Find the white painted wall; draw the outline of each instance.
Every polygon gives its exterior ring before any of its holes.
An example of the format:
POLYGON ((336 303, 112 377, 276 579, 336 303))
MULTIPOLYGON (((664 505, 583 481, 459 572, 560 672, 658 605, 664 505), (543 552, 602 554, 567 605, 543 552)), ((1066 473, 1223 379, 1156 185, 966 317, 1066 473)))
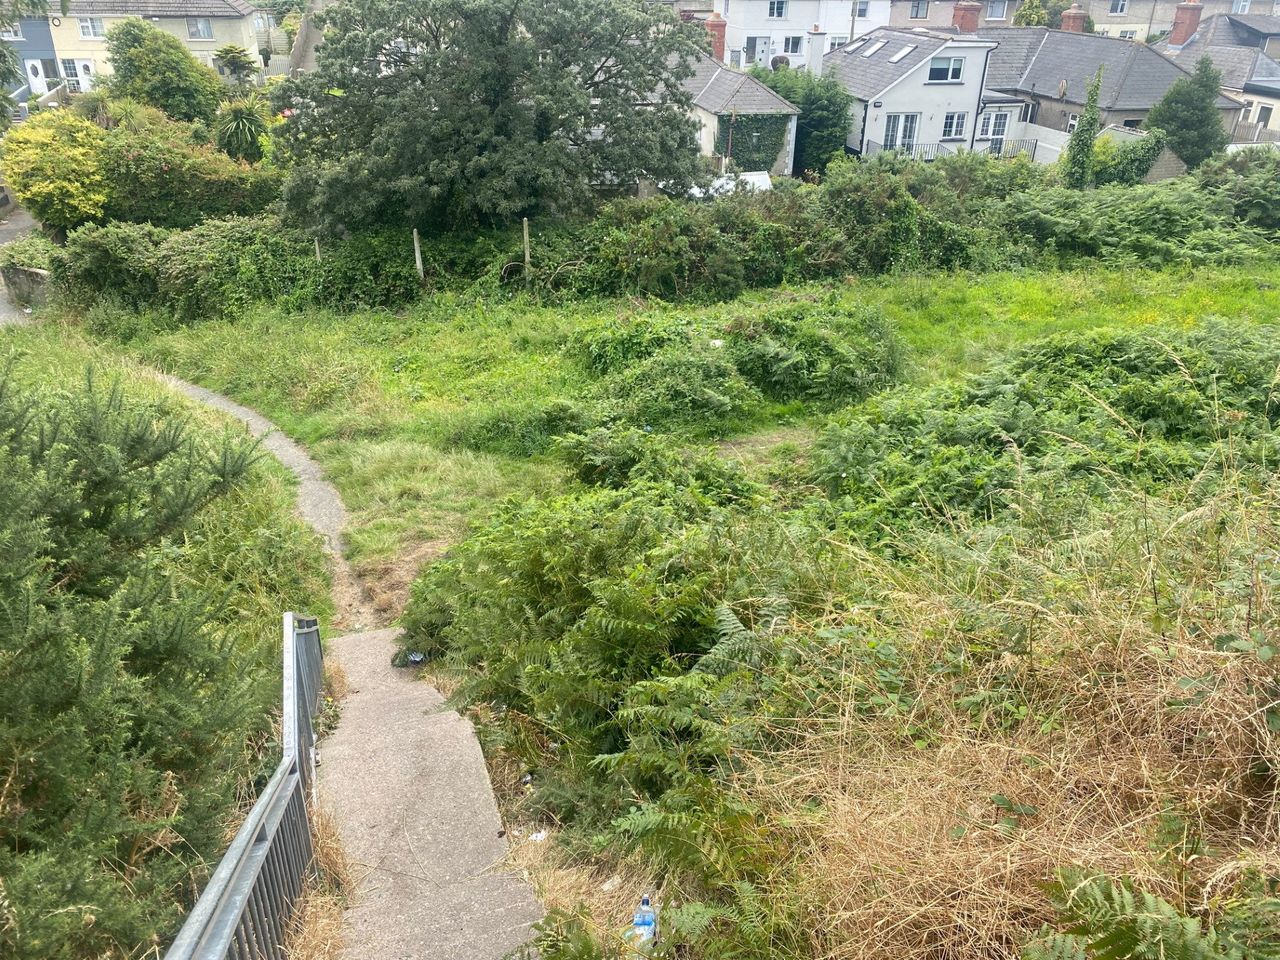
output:
MULTIPOLYGON (((731 66, 749 67, 754 61, 767 65, 774 56, 786 55, 793 67, 805 66, 808 56, 808 32, 817 24, 827 35, 828 48, 850 39, 855 0, 784 0, 783 17, 770 17, 771 0, 714 0, 716 9, 727 20, 726 41, 726 58, 731 66), (788 52, 788 38, 794 46, 798 44, 797 52, 788 52)), ((890 0, 865 0, 866 16, 857 20, 857 36, 889 22, 890 0)))
MULTIPOLYGON (((986 55, 995 44, 987 41, 950 41, 934 55, 941 57, 963 57, 965 61, 961 80, 957 82, 932 82, 928 80, 930 60, 926 60, 867 106, 866 140, 884 144, 886 136, 886 119, 891 114, 918 114, 915 144, 944 143, 950 149, 969 148, 977 120, 986 55), (948 112, 965 112, 964 134, 962 138, 948 140, 943 138, 944 120, 948 112)), ((855 114, 862 110, 863 103, 855 103, 855 114)))

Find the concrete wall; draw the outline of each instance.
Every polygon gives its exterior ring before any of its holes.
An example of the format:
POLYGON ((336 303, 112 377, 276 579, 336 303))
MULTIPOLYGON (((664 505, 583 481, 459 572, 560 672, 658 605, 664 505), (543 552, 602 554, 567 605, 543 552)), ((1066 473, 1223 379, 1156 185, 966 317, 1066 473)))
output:
MULTIPOLYGON (((717 157, 717 143, 720 123, 728 120, 695 106, 692 114, 699 123, 698 142, 700 155, 710 158, 717 157)), ((792 171, 798 123, 798 117, 792 116, 788 124, 783 144, 773 164, 768 172, 775 176, 789 175, 792 171)))
POLYGON ((47 302, 47 287, 49 275, 47 271, 13 265, 0 267, 0 277, 3 281, 6 295, 10 302, 17 306, 25 307, 44 306, 47 302))

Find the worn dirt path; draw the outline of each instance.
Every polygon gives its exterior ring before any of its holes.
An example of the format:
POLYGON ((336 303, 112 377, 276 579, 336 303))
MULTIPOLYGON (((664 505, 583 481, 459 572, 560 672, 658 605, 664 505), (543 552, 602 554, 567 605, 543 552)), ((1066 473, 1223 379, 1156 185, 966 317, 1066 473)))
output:
POLYGON ((340 620, 356 631, 329 641, 327 655, 343 667, 351 689, 335 731, 321 745, 320 788, 324 804, 333 811, 358 882, 345 922, 346 960, 497 960, 527 941, 541 910, 528 883, 501 869, 507 847, 483 757, 469 720, 443 706, 443 697, 429 685, 390 665, 396 629, 375 629, 375 615, 340 549, 345 512, 339 495, 305 451, 261 415, 203 387, 169 378, 175 390, 244 422, 263 447, 299 477, 298 510, 305 521, 324 536, 333 563, 335 600, 340 620))

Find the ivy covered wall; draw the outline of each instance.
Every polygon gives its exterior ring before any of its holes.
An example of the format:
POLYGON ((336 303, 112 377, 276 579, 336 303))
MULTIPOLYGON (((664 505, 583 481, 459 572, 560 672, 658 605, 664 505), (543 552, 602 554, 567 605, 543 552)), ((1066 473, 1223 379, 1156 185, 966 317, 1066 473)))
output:
POLYGON ((720 115, 718 119, 716 150, 719 154, 730 158, 733 168, 740 171, 771 171, 784 144, 790 119, 789 115, 720 115))

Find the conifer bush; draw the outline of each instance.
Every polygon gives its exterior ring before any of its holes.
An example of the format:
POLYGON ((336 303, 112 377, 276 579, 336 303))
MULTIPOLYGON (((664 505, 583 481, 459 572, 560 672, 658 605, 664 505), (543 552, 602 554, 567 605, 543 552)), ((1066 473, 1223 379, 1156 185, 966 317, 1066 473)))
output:
POLYGON ((268 735, 271 711, 278 702, 278 645, 263 641, 248 624, 263 624, 258 604, 271 608, 271 625, 284 592, 301 602, 312 587, 313 565, 300 562, 281 527, 281 502, 247 494, 257 452, 242 440, 198 436, 168 402, 134 399, 117 383, 35 391, 19 384, 11 363, 0 374, 0 655, 4 679, 0 718, 0 954, 20 960, 68 960, 149 953, 177 928, 222 844, 256 763, 249 746, 268 735), (235 579, 229 579, 228 551, 237 555, 235 579))

